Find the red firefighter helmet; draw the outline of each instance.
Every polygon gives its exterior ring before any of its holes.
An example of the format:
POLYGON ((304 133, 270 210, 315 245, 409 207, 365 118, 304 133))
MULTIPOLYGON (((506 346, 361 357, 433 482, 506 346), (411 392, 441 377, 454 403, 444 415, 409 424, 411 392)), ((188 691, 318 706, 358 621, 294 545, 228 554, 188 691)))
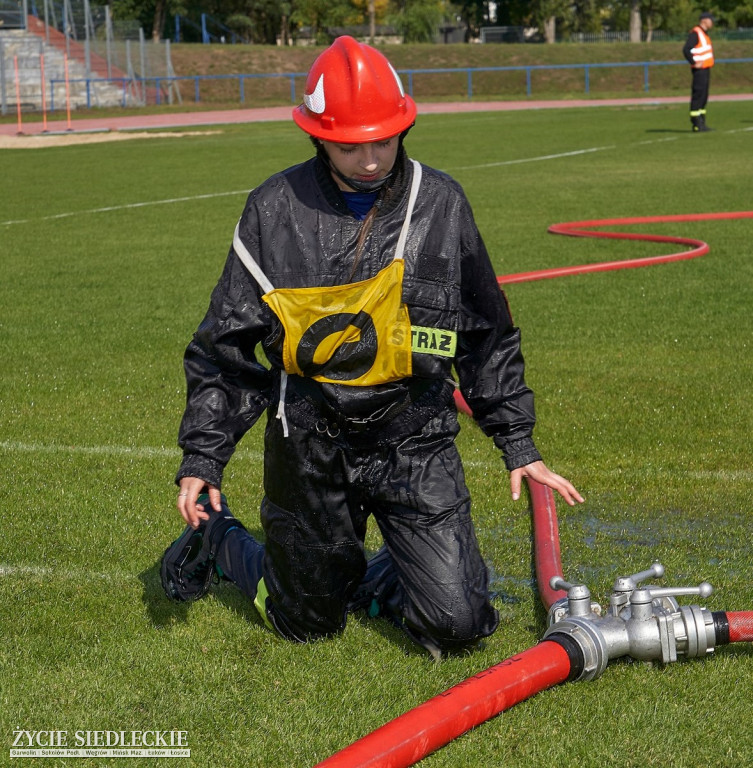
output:
POLYGON ((315 138, 340 143, 359 143, 381 141, 401 133, 414 123, 417 109, 414 100, 405 93, 398 75, 385 56, 371 46, 360 43, 350 36, 340 36, 315 60, 308 74, 303 101, 293 112, 293 119, 300 128, 315 138))

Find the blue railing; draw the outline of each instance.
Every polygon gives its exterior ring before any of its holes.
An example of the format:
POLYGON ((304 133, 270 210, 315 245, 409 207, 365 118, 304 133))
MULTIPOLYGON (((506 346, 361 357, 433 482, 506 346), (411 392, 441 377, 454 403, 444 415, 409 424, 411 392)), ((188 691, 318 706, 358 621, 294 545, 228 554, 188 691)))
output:
MULTIPOLYGON (((643 85, 644 91, 649 92, 649 71, 651 67, 660 66, 688 66, 688 62, 684 60, 674 61, 617 62, 586 64, 543 65, 526 65, 499 67, 481 67, 477 68, 451 69, 399 70, 400 74, 407 75, 408 80, 407 91, 413 96, 413 75, 418 74, 444 74, 465 72, 467 80, 467 98, 471 99, 473 95, 473 77, 474 73, 491 72, 524 72, 526 83, 526 96, 532 96, 532 77, 534 72, 542 71, 584 69, 584 90, 586 94, 590 93, 590 81, 591 71, 597 69, 624 68, 643 68, 643 85)), ((753 58, 741 58, 739 59, 716 59, 716 64, 731 63, 753 63, 753 58)))
MULTIPOLYGON (((399 70, 400 74, 407 78, 407 92, 413 97, 415 75, 452 74, 465 74, 468 100, 474 97, 473 76, 478 73, 499 72, 520 72, 525 74, 526 96, 530 97, 533 93, 532 76, 537 72, 557 70, 584 70, 584 93, 590 93, 590 79, 592 70, 615 68, 641 68, 643 72, 643 90, 649 93, 649 72, 652 67, 680 66, 688 67, 687 61, 675 61, 615 62, 611 63, 548 65, 527 65, 503 67, 421 69, 399 70)), ((68 81, 72 83, 81 82, 86 83, 87 107, 91 107, 92 84, 105 82, 119 85, 123 90, 123 106, 127 106, 127 89, 129 85, 137 85, 142 92, 148 90, 154 93, 156 105, 162 103, 162 91, 174 83, 188 82, 193 84, 194 102, 201 103, 201 84, 213 81, 229 80, 238 82, 238 96, 241 104, 245 104, 245 85, 247 80, 270 79, 289 79, 290 103, 297 103, 296 79, 306 79, 307 72, 289 73, 170 76, 142 78, 114 78, 110 79, 84 78, 68 81)), ((753 58, 736 58, 732 59, 717 59, 715 64, 753 63, 753 58)), ((54 97, 55 87, 65 83, 60 79, 51 79, 51 93, 54 97)), ((53 99, 50 109, 55 110, 53 99)))

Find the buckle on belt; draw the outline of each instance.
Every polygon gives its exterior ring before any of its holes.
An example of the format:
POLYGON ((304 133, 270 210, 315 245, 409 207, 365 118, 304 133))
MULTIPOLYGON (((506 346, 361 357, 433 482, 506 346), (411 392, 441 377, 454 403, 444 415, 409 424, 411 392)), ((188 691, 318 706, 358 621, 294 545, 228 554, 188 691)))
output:
POLYGON ((338 437, 341 433, 340 425, 328 423, 325 419, 320 419, 315 424, 315 429, 319 435, 327 434, 332 439, 338 437))

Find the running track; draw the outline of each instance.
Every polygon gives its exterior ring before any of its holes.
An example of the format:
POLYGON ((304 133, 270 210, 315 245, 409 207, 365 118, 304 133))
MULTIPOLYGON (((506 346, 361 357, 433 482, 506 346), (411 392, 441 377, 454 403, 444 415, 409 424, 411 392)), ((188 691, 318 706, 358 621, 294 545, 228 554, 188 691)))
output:
MULTIPOLYGON (((47 133, 62 132, 123 131, 178 128, 266 121, 286 121, 291 119, 292 106, 214 111, 184 112, 169 114, 137 114, 103 118, 75 119, 71 121, 71 131, 67 130, 66 116, 56 111, 55 120, 48 118, 47 133)), ((462 112, 513 111, 536 109, 556 109, 580 107, 627 106, 651 106, 688 103, 688 97, 682 97, 579 100, 466 102, 449 103, 418 103, 418 114, 428 114, 462 112)), ((22 134, 34 135, 43 133, 43 122, 25 122, 22 115, 22 134)), ((752 94, 715 95, 712 101, 752 101, 752 94)), ((14 136, 18 134, 18 123, 0 124, 0 136, 14 136)))

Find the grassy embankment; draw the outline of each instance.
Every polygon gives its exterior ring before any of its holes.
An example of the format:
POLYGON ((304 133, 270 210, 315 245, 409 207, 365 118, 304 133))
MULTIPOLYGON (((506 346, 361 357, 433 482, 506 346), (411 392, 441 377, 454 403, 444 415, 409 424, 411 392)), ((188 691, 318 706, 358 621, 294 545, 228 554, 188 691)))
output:
MULTIPOLYGON (((411 70, 513 67, 548 67, 590 64, 682 61, 681 43, 634 44, 487 45, 394 45, 384 49, 395 67, 403 73, 411 70)), ((285 49, 255 46, 208 46, 187 44, 172 46, 174 69, 179 76, 244 74, 305 73, 320 49, 301 47, 285 49)), ((531 99, 630 97, 645 96, 643 67, 619 67, 591 69, 589 94, 585 94, 583 68, 533 71, 531 81, 531 99)), ((413 76, 413 94, 418 101, 464 100, 469 96, 466 71, 453 74, 417 74, 413 76)), ((477 100, 526 98, 526 77, 524 71, 473 73, 473 97, 477 100)), ((290 82, 288 78, 272 79, 247 79, 245 85, 245 107, 290 103, 290 82)), ((753 91, 753 66, 749 63, 720 63, 714 70, 713 93, 736 93, 753 91)), ((673 66, 652 66, 649 71, 650 95, 683 95, 689 90, 689 75, 686 65, 673 66)), ((204 106, 221 104, 238 107, 239 89, 237 79, 201 83, 201 101, 204 106)), ((717 59, 753 58, 753 41, 736 42, 720 41, 716 45, 717 59)), ((180 88, 185 101, 193 100, 193 86, 187 83, 180 88)), ((302 94, 304 78, 296 78, 296 94, 302 94)))
MULTIPOLYGON (((681 43, 591 44, 392 45, 384 49, 418 102, 468 100, 468 72, 416 74, 409 80, 407 72, 421 70, 514 67, 544 67, 567 66, 575 68, 534 70, 531 75, 531 95, 527 96, 525 72, 477 72, 472 75, 473 100, 566 99, 675 96, 689 94, 689 72, 685 65, 652 65, 649 70, 649 92, 645 91, 643 67, 622 65, 641 62, 677 62, 682 60, 681 43), (590 69, 588 94, 585 89, 584 64, 620 64, 621 66, 590 69)), ((173 94, 173 104, 151 105, 143 109, 149 113, 272 106, 292 104, 290 77, 245 78, 242 102, 238 75, 252 75, 305 73, 322 48, 175 44, 171 48, 174 70, 178 77, 212 76, 218 79, 200 81, 198 103, 193 79, 179 81, 180 99, 173 94)), ((713 71, 712 94, 753 92, 753 67, 751 63, 724 63, 720 62, 713 71)), ((718 41, 714 46, 718 60, 753 58, 753 41, 718 41)), ((75 111, 73 119, 135 113, 133 109, 105 108, 75 111)), ((294 79, 296 101, 302 96, 305 78, 301 75, 294 79)), ((15 114, 0 117, 0 122, 14 122, 15 114)), ((64 119, 60 112, 50 118, 64 119)))

